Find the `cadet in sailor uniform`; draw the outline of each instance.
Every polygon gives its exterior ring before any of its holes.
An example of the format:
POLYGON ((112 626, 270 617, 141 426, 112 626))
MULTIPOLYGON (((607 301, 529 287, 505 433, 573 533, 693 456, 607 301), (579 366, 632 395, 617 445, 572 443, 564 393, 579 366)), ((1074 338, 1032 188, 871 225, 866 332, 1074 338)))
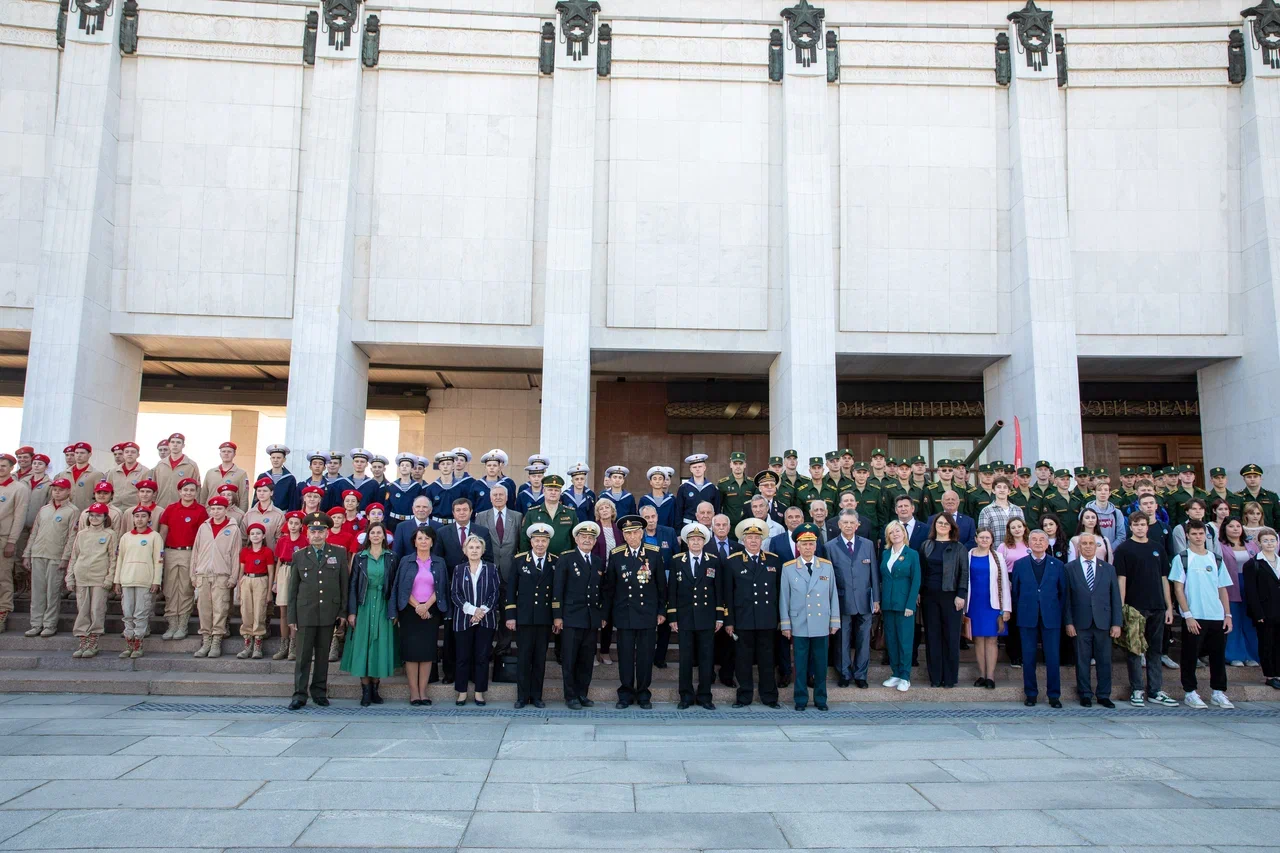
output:
POLYGON ((711 504, 715 513, 721 512, 721 494, 716 484, 705 478, 707 454, 697 453, 685 457, 685 464, 689 467, 690 477, 681 484, 675 495, 675 515, 677 526, 683 526, 696 521, 695 512, 699 504, 705 501, 711 504))
POLYGON ((676 520, 675 515, 675 500, 667 491, 668 480, 665 467, 659 466, 654 466, 649 468, 646 475, 650 485, 650 493, 641 496, 638 502, 638 508, 651 505, 657 513, 658 519, 657 525, 674 528, 676 520))
POLYGON ((286 512, 300 508, 300 496, 296 478, 284 465, 290 450, 285 444, 271 444, 266 448, 271 464, 269 469, 259 474, 258 479, 269 477, 273 483, 273 495, 272 504, 286 512))
POLYGON ((417 458, 414 454, 400 453, 395 457, 399 478, 386 482, 377 501, 385 507, 389 529, 394 533, 395 528, 400 522, 412 517, 412 507, 414 499, 421 493, 419 484, 412 479, 412 471, 417 458))
POLYGON ((625 489, 625 481, 629 474, 629 469, 624 466, 617 465, 607 468, 605 472, 606 487, 600 494, 600 498, 608 497, 615 505, 618 518, 629 515, 635 515, 638 509, 635 497, 625 489))
POLYGON ((550 464, 546 457, 534 454, 530 456, 525 470, 527 477, 527 482, 521 485, 518 490, 515 501, 515 509, 523 515, 527 514, 532 507, 543 502, 543 478, 550 464))
POLYGON ((493 487, 499 485, 506 487, 509 500, 517 494, 515 482, 503 472, 509 457, 505 451, 495 448, 481 456, 481 461, 485 468, 485 475, 481 478, 472 480, 472 490, 470 495, 475 513, 478 514, 492 508, 490 493, 493 487))
POLYGON ((570 479, 570 485, 562 491, 562 501, 575 511, 580 522, 593 520, 595 503, 597 499, 595 493, 586 484, 590 469, 585 462, 578 462, 566 472, 570 479))

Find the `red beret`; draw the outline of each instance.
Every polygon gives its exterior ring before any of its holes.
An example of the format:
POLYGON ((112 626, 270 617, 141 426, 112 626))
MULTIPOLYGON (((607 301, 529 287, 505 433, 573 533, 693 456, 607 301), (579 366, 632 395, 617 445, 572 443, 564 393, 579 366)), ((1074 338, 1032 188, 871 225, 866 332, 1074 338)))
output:
POLYGON ((76 450, 84 450, 91 453, 92 451, 92 447, 89 443, 85 442, 78 442, 72 447, 76 450))
POLYGON ((57 488, 70 489, 72 488, 72 484, 70 480, 66 478, 57 478, 50 483, 51 487, 57 488))
POLYGON ((367 505, 366 509, 366 513, 369 513, 376 509, 385 513, 385 509, 384 505, 378 502, 374 502, 367 505))
POLYGON ((93 492, 109 492, 114 493, 114 487, 108 480, 102 480, 93 487, 93 492))
POLYGON ((185 477, 178 482, 177 487, 180 490, 188 485, 193 485, 199 487, 199 483, 196 479, 189 477, 185 477))
POLYGON ((152 509, 151 509, 139 504, 131 510, 131 514, 135 514, 144 513, 148 515, 152 515, 152 509))
POLYGON ((359 499, 364 497, 358 490, 353 489, 349 489, 342 492, 342 499, 345 500, 349 496, 354 496, 359 499))
POLYGON ((118 451, 122 450, 122 446, 119 442, 110 448, 111 452, 114 453, 118 451))
POLYGON ((226 497, 218 496, 214 496, 208 499, 208 506, 220 506, 225 508, 229 506, 229 502, 226 497))
POLYGON ((17 464, 17 460, 15 456, 5 453, 0 453, 0 459, 8 460, 12 464, 17 464))
POLYGON ((296 510, 285 513, 285 520, 293 519, 295 518, 301 521, 305 519, 306 514, 300 510, 296 510))
POLYGON ((153 491, 158 491, 158 485, 153 479, 145 479, 137 481, 136 488, 140 490, 143 489, 149 489, 153 491))
POLYGON ((35 449, 31 446, 24 446, 26 445, 20 447, 15 451, 15 455, 27 454, 30 455, 35 453, 35 449))
POLYGON ((325 494, 325 490, 319 486, 310 485, 302 487, 301 495, 304 496, 308 494, 318 494, 322 496, 325 494))
POLYGON ((87 513, 94 514, 107 515, 109 511, 108 505, 101 503, 93 503, 88 508, 87 513))
POLYGON ((73 453, 76 449, 74 444, 64 447, 62 452, 65 454, 69 453, 73 453))
POLYGON ((238 493, 238 486, 231 483, 223 483, 217 487, 217 491, 219 494, 227 492, 233 492, 238 493))
POLYGON ((132 441, 127 441, 120 444, 119 446, 122 450, 132 448, 136 450, 141 450, 138 444, 132 441))
POLYGON ((328 511, 328 515, 332 516, 339 515, 345 515, 345 510, 340 507, 333 507, 328 511))
POLYGON ((246 530, 246 535, 251 532, 255 529, 262 531, 265 536, 266 532, 266 529, 264 525, 258 522, 254 522, 249 525, 246 530))
POLYGON ((157 444, 157 448, 168 447, 168 439, 161 439, 157 444))
POLYGON ((171 441, 175 439, 185 442, 185 437, 182 433, 176 432, 169 436, 168 441, 171 441))
POLYGON ((236 443, 229 441, 225 441, 218 446, 220 450, 224 448, 229 448, 235 451, 238 449, 236 443))
POLYGON ((274 489, 275 482, 269 477, 264 476, 258 479, 254 484, 254 489, 266 487, 274 489))
POLYGON ((33 455, 33 461, 41 461, 48 465, 51 461, 50 457, 44 454, 38 453, 33 455))

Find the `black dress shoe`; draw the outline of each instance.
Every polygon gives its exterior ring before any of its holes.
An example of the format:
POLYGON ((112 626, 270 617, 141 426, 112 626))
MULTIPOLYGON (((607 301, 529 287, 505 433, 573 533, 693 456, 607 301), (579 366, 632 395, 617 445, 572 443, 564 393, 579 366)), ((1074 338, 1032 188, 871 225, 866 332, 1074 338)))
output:
POLYGON ((486 700, 477 700, 479 699, 475 700, 475 705, 479 707, 483 707, 486 706, 486 700))
POLYGON ((580 697, 579 701, 583 708, 589 708, 594 706, 594 701, 588 698, 584 697, 580 697))
POLYGON ((860 689, 868 689, 868 681, 865 679, 855 679, 854 682, 855 686, 860 689))
POLYGON ((1060 709, 1063 707, 1061 701, 1056 698, 1050 698, 1049 703, 1050 707, 1056 709, 1060 709))
POLYGON ((807 706, 798 704, 794 706, 794 710, 798 712, 804 712, 807 706))
MULTIPOLYGON (((1079 698, 1079 703, 1081 707, 1087 708, 1092 707, 1093 703, 1091 699, 1087 697, 1079 698)), ((1052 699, 1051 702, 1052 705, 1052 699)))
POLYGON ((428 698, 423 699, 419 701, 419 706, 431 706, 433 701, 428 698))
POLYGON ((678 704, 677 707, 678 710, 685 710, 690 708, 692 704, 691 702, 682 699, 678 704))
POLYGON ((582 706, 578 699, 574 698, 566 701, 566 707, 570 710, 583 710, 582 706))
POLYGON ((324 697, 314 698, 313 700, 316 705, 322 707, 327 707, 330 705, 330 701, 324 697))
POLYGON ((770 703, 765 703, 766 707, 777 710, 777 709, 781 709, 780 703, 776 702, 770 703))
POLYGON ((974 681, 973 686, 978 687, 986 687, 986 679, 983 677, 979 677, 974 681))
POLYGON ((837 679, 837 686, 841 688, 847 688, 850 684, 850 680, 842 676, 837 679))
POLYGON ((647 700, 643 700, 638 703, 638 707, 643 710, 652 710, 652 703, 647 700))
POLYGON ((780 676, 777 680, 777 684, 780 689, 788 687, 792 684, 792 679, 790 675, 780 676))
POLYGON ((304 707, 306 703, 306 699, 293 698, 288 707, 289 711, 295 711, 304 707))
POLYGON ((931 682, 931 687, 934 688, 941 688, 942 686, 940 682, 931 682))
POLYGON ((815 703, 815 707, 821 712, 825 712, 828 711, 828 705, 824 703, 815 703))
POLYGON ((983 686, 987 689, 995 689, 996 687, 994 680, 987 678, 989 679, 985 679, 985 683, 983 686))
POLYGON ((746 702, 741 702, 735 701, 731 707, 735 709, 739 709, 741 708, 748 707, 750 703, 746 702))
POLYGON ((668 666, 665 661, 655 661, 653 665, 657 668, 662 669, 666 669, 668 666))
POLYGON ((539 699, 533 701, 534 707, 538 709, 542 709, 546 707, 545 702, 539 699))
POLYGON ((1037 703, 1037 699, 1034 697, 1029 697, 1024 700, 1024 705, 1027 707, 1034 707, 1037 703))
POLYGON ((945 683, 941 685, 945 689, 951 689, 957 686, 953 683, 945 683))
POLYGON ((455 700, 455 705, 460 707, 466 705, 466 699, 461 699, 463 700, 455 700))
POLYGON ((517 710, 525 708, 527 704, 525 700, 517 700, 514 704, 513 708, 517 710))
POLYGON ((1266 683, 1274 689, 1280 690, 1280 677, 1274 677, 1267 680, 1266 683))
POLYGON ((701 707, 706 710, 713 711, 717 709, 713 701, 707 701, 700 703, 701 707))
POLYGON ((630 703, 621 701, 617 701, 615 704, 615 709, 620 710, 624 710, 629 707, 630 703))
POLYGON ((1098 698, 1096 701, 1099 706, 1109 709, 1113 709, 1116 707, 1114 702, 1109 698, 1098 698))

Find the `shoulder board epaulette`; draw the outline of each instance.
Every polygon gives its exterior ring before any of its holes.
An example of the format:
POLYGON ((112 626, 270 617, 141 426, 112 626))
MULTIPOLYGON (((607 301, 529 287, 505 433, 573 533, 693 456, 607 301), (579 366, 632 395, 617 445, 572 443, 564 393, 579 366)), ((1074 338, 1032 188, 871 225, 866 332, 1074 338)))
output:
POLYGON ((728 482, 730 478, 726 476, 727 477, 724 477, 720 478, 719 483, 723 483, 728 482))
POLYGON ((526 556, 530 553, 526 551, 527 552, 520 552, 514 555, 514 559, 518 559, 526 556))
POLYGON ((793 558, 793 559, 789 560, 784 563, 784 566, 795 564, 797 560, 793 558))
POLYGON ((729 555, 729 559, 738 558, 742 559, 746 559, 746 554, 745 550, 743 551, 739 551, 733 552, 729 555))
POLYGON ((829 563, 831 562, 826 558, 821 556, 816 556, 816 561, 820 563, 824 562, 829 563))
POLYGON ((767 551, 762 549, 762 553, 766 556, 778 556, 776 553, 767 551))
POLYGON ((661 549, 655 545, 646 543, 644 546, 644 550, 657 552, 661 549))
POLYGON ((629 548, 625 545, 617 546, 610 551, 610 555, 611 554, 625 553, 629 548))
POLYGON ((676 559, 679 559, 683 561, 687 561, 688 552, 682 552, 676 555, 676 559))

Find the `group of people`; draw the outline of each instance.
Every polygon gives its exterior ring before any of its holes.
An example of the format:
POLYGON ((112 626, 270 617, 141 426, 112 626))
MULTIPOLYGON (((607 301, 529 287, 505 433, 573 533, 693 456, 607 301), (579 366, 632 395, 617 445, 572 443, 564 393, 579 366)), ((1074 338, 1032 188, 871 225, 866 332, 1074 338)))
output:
POLYGON ((220 657, 233 604, 240 607, 241 658, 262 658, 273 605, 279 610, 282 643, 274 658, 297 661, 293 706, 326 702, 329 661, 362 679, 362 704, 380 703, 379 681, 404 666, 413 705, 429 705, 428 686, 435 677, 453 681, 458 703, 484 704, 491 672, 515 671, 517 706, 541 706, 549 646, 561 662, 566 706, 587 708, 594 667, 610 663, 616 631, 619 707, 650 707, 652 668, 664 667, 673 635, 678 646, 680 707, 712 707, 712 681, 736 687, 735 708, 759 701, 779 708, 779 690, 793 684, 794 707, 826 709, 829 663, 840 686, 866 687, 872 646, 882 647, 892 673, 883 685, 909 691, 921 639, 931 686, 955 687, 961 647, 973 642, 981 687, 994 688, 1001 638, 1010 663, 1022 666, 1027 705, 1038 702, 1037 657, 1044 655, 1047 700, 1060 707, 1060 664, 1076 665, 1079 702, 1111 707, 1112 644, 1127 652, 1131 704, 1177 705, 1162 688, 1162 666, 1179 669, 1187 705, 1200 708, 1196 666, 1210 667, 1210 703, 1228 708, 1226 665, 1260 663, 1266 684, 1280 684, 1280 572, 1276 528, 1280 497, 1263 487, 1258 465, 1241 468, 1245 489, 1229 492, 1224 468, 1210 469, 1211 490, 1199 489, 1193 467, 1120 469, 1117 486, 1106 469, 1056 469, 1044 459, 1025 469, 993 461, 970 473, 959 460, 939 460, 931 477, 923 456, 894 459, 877 449, 862 463, 847 449, 812 457, 805 477, 791 449, 749 477, 745 453, 730 453, 728 477, 709 480, 705 453, 686 457, 688 476, 673 487, 675 469, 654 465, 640 496, 627 491, 628 468, 609 466, 598 494, 584 462, 554 475, 545 457, 530 456, 520 487, 507 474, 508 454, 496 449, 482 455, 480 477, 469 474, 472 455, 464 448, 390 460, 364 450, 306 453, 309 474, 300 480, 286 467, 289 447, 269 446, 270 467, 253 479, 235 463, 235 444, 220 445, 221 464, 201 475, 177 432, 160 445, 155 467, 142 466, 136 442, 116 444, 111 471, 94 471, 84 441, 64 448, 65 470, 50 476, 50 459, 27 446, 0 458, 0 631, 12 609, 15 561, 31 576, 30 637, 56 634, 63 587, 77 597, 76 657, 95 657, 110 596, 122 601, 126 657, 140 657, 158 595, 164 595, 165 639, 184 639, 193 609, 199 616, 200 657, 220 657), (1168 654, 1180 631, 1180 662, 1168 654))

